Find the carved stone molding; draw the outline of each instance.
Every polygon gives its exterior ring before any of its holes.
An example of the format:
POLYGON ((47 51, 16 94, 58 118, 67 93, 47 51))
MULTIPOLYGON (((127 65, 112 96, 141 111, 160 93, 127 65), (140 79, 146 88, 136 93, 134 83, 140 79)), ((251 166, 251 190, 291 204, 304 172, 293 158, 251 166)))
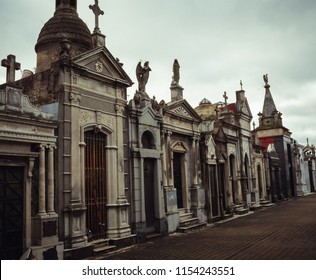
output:
POLYGON ((191 117, 191 116, 183 106, 180 106, 180 107, 173 109, 172 112, 177 114, 178 115, 184 116, 187 117, 191 117))
POLYGON ((69 99, 72 104, 80 104, 81 98, 81 94, 72 92, 73 93, 70 93, 69 99))
POLYGON ((116 123, 116 117, 114 116, 105 114, 99 111, 91 111, 80 109, 80 125, 83 126, 90 124, 94 124, 96 123, 99 125, 103 125, 108 127, 112 130, 115 131, 116 123))

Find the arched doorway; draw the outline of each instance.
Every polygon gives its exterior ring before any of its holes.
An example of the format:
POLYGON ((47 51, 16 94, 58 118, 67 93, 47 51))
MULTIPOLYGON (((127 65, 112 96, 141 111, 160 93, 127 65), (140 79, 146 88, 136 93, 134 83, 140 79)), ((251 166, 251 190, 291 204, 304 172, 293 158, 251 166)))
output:
POLYGON ((93 130, 84 133, 85 149, 85 197, 87 210, 86 211, 86 225, 89 239, 92 240, 106 238, 107 222, 107 212, 106 207, 107 203, 106 176, 106 135, 101 132, 96 132, 93 130))
POLYGON ((183 183, 184 185, 183 178, 183 160, 184 154, 182 153, 174 152, 173 155, 173 170, 174 186, 175 190, 176 188, 177 198, 177 204, 178 208, 184 208, 183 189, 183 183))

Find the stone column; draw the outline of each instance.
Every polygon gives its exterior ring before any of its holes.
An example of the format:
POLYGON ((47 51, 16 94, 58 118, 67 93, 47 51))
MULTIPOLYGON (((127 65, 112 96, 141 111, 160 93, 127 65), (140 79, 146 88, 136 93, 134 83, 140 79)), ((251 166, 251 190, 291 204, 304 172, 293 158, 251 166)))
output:
POLYGON ((163 186, 167 186, 167 173, 166 156, 166 149, 165 144, 166 146, 165 139, 166 139, 165 135, 165 131, 162 131, 161 135, 162 135, 161 139, 162 155, 161 159, 162 163, 162 174, 163 186))
POLYGON ((81 201, 84 208, 85 206, 85 171, 85 152, 84 152, 86 144, 84 142, 80 142, 79 144, 80 154, 80 162, 81 182, 82 186, 81 191, 81 201))
POLYGON ((201 168, 200 151, 200 137, 197 137, 196 142, 197 140, 196 145, 196 155, 197 177, 197 181, 200 186, 202 183, 201 172, 201 168))
POLYGON ((25 188, 25 245, 27 248, 31 247, 32 243, 32 215, 31 211, 32 197, 32 186, 33 170, 35 159, 36 158, 31 157, 27 160, 29 161, 28 165, 28 169, 25 188))
POLYGON ((54 208, 54 152, 55 146, 50 145, 48 148, 48 174, 47 181, 48 187, 47 192, 48 198, 47 213, 50 215, 54 215, 56 214, 54 208))
POLYGON ((173 171, 172 156, 172 152, 170 148, 170 145, 172 132, 168 131, 166 132, 167 136, 166 149, 167 149, 166 153, 167 169, 168 172, 167 177, 167 184, 169 187, 172 183, 173 186, 173 171))
POLYGON ((192 153, 193 161, 192 159, 193 167, 193 185, 198 185, 197 166, 197 162, 196 158, 197 160, 196 149, 196 143, 197 139, 196 137, 192 137, 192 153))
POLYGON ((40 145, 39 150, 40 148, 39 159, 39 207, 37 215, 40 216, 45 216, 47 215, 46 210, 46 193, 45 174, 45 147, 44 145, 40 145))

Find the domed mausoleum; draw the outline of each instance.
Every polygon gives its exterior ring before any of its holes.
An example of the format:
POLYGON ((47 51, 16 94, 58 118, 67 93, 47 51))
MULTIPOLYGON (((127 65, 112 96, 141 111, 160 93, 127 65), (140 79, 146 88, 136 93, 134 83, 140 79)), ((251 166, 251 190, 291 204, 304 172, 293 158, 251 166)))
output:
POLYGON ((70 54, 72 57, 88 51, 92 48, 92 40, 90 31, 87 26, 78 15, 77 10, 77 0, 56 0, 56 10, 53 17, 47 21, 40 32, 35 49, 37 56, 37 72, 49 69, 52 63, 58 60, 61 49, 59 44, 65 39, 69 41, 71 45, 70 54))

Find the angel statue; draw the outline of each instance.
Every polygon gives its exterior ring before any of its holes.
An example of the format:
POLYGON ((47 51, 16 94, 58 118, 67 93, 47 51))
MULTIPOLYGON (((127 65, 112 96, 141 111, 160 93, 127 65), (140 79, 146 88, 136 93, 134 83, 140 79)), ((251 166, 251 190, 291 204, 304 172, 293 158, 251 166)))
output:
POLYGON ((142 62, 139 62, 136 68, 136 74, 139 85, 138 88, 139 92, 144 92, 145 94, 145 88, 149 78, 149 73, 151 70, 149 66, 149 62, 147 60, 142 68, 141 63, 142 62))
POLYGON ((268 85, 268 74, 264 74, 266 75, 263 75, 263 79, 266 85, 268 85))

